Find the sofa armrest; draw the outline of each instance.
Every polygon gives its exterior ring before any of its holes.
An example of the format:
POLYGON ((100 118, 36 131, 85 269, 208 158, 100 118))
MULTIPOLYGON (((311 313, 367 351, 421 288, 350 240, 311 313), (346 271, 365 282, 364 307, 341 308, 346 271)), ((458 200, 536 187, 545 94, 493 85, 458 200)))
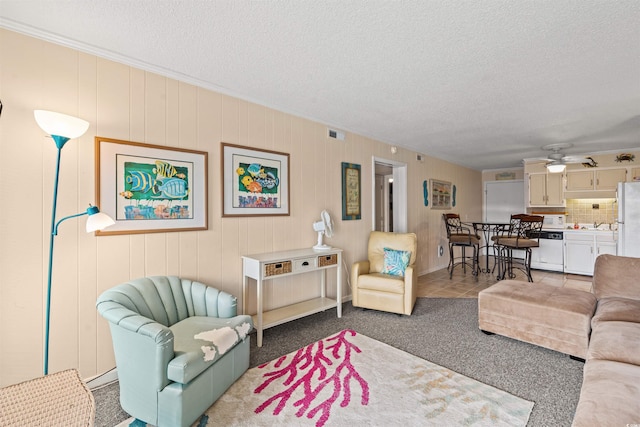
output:
POLYGON ((417 286, 417 274, 414 268, 416 266, 412 264, 408 266, 405 270, 405 293, 404 291, 405 305, 407 307, 413 307, 415 300, 416 300, 418 291, 417 286))
MULTIPOLYGON (((143 316, 129 309, 118 303, 105 298, 97 302, 97 309, 100 315, 108 321, 113 342, 113 347, 121 385, 121 401, 125 410, 130 409, 134 406, 139 409, 139 405, 135 402, 155 400, 157 391, 162 389, 168 385, 167 368, 169 362, 175 357, 174 346, 174 334, 169 328, 153 320, 143 316)), ((151 408, 142 408, 143 413, 155 420, 155 411, 151 408)))
POLYGON ((153 320, 143 316, 125 307, 118 303, 110 301, 102 301, 97 304, 98 313, 104 318, 111 323, 125 329, 142 335, 151 338, 157 344, 164 344, 173 340, 173 334, 169 328, 153 320))
POLYGON ((357 286, 357 280, 359 275, 369 274, 370 270, 370 264, 368 260, 360 261, 356 262, 352 265, 351 274, 351 283, 354 288, 357 286))
POLYGON ((406 285, 413 284, 417 284, 417 274, 416 274, 414 269, 414 265, 410 265, 408 266, 407 266, 404 273, 405 281, 406 285))

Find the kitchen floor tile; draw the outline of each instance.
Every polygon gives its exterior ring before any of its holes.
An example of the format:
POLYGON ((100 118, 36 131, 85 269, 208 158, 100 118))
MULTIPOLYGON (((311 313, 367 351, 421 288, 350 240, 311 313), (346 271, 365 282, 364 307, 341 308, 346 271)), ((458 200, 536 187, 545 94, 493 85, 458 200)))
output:
MULTIPOLYGON (((447 268, 430 273, 418 277, 418 296, 433 298, 477 298, 478 292, 496 283, 497 272, 489 273, 480 273, 477 278, 471 274, 470 270, 465 274, 461 268, 457 266, 450 280, 447 268)), ((592 293, 592 277, 539 270, 532 270, 532 276, 534 283, 543 283, 549 285, 581 290, 592 293)), ((527 281, 525 274, 518 269, 515 280, 527 281)))

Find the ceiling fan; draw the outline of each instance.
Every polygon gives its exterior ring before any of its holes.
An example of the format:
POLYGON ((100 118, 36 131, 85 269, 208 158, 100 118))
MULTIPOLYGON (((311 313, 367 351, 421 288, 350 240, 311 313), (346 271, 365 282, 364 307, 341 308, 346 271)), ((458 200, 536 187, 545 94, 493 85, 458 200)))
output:
POLYGON ((560 151, 574 146, 570 143, 555 143, 540 147, 544 150, 552 152, 544 160, 547 162, 546 167, 549 172, 562 172, 564 169, 566 164, 581 163, 589 162, 591 160, 582 156, 567 156, 560 151))

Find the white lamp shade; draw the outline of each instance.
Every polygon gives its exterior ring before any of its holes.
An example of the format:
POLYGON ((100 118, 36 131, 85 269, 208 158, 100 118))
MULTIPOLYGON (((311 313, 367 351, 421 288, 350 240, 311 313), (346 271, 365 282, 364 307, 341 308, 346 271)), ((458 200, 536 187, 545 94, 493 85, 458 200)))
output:
POLYGON ((551 173, 560 173, 564 171, 566 166, 564 165, 566 164, 558 163, 552 163, 547 165, 547 170, 551 173))
POLYGON ((87 233, 93 232, 95 231, 102 230, 116 223, 110 216, 101 212, 99 212, 88 216, 86 223, 86 229, 87 233))
POLYGON ((35 110, 34 112, 35 120, 42 129, 50 135, 55 135, 71 139, 78 138, 86 132, 89 126, 89 122, 75 117, 55 112, 43 110, 35 110))

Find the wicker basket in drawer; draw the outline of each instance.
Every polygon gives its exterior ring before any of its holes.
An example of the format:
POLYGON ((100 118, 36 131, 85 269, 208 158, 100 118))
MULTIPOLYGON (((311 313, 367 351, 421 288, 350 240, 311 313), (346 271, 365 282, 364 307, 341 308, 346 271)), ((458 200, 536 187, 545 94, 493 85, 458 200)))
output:
POLYGON ((271 276, 289 273, 292 272, 292 265, 291 261, 284 261, 280 262, 273 263, 265 264, 265 276, 271 276))
POLYGON ((337 264, 337 257, 336 253, 331 255, 321 256, 318 257, 318 263, 319 267, 321 267, 333 265, 337 264))

